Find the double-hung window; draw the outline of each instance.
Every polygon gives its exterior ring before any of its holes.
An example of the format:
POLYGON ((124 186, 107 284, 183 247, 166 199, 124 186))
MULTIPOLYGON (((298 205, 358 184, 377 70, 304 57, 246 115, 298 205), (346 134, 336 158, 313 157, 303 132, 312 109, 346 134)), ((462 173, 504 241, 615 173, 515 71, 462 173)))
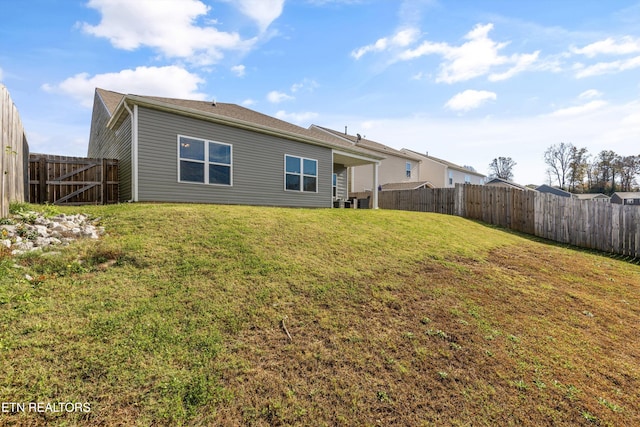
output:
POLYGON ((411 178, 411 166, 412 166, 410 162, 406 162, 406 178, 411 178))
POLYGON ((183 136, 178 136, 179 182, 188 182, 230 186, 232 185, 232 146, 228 144, 201 139, 183 136))
POLYGON ((313 192, 317 192, 317 181, 318 169, 317 160, 288 155, 285 155, 285 190, 288 191, 313 192))

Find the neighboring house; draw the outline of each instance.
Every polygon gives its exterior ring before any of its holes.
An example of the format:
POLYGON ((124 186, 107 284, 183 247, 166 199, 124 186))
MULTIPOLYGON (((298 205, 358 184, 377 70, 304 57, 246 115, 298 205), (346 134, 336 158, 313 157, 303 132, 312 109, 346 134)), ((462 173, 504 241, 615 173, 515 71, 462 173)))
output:
POLYGON ((420 181, 427 181, 437 188, 446 188, 455 187, 456 184, 470 184, 483 185, 485 180, 486 176, 468 167, 461 166, 438 158, 406 149, 402 149, 401 152, 417 157, 420 161, 419 176, 416 178, 420 181))
POLYGON ((499 178, 493 178, 485 183, 485 185, 492 186, 496 186, 501 187, 518 189, 524 191, 537 191, 533 189, 507 180, 499 178))
MULTIPOLYGON (((347 169, 368 164, 372 182, 377 182, 378 165, 383 157, 361 149, 317 130, 303 128, 234 104, 122 94, 98 88, 95 93, 88 153, 89 157, 119 159, 120 201, 188 202, 306 207, 332 207, 334 201, 347 199, 347 169)), ((371 206, 377 208, 377 192, 374 192, 371 206)))
POLYGON ((626 205, 633 205, 640 206, 640 192, 616 192, 611 196, 610 201, 612 203, 626 205))
POLYGON ((379 168, 379 176, 377 186, 372 179, 372 165, 366 165, 351 167, 349 173, 349 193, 369 191, 391 184, 396 184, 419 181, 419 177, 420 159, 413 155, 402 152, 380 143, 365 138, 360 135, 350 135, 345 132, 341 132, 315 125, 311 125, 310 129, 323 132, 339 140, 350 144, 355 147, 362 149, 371 154, 385 157, 380 161, 379 168))
POLYGON ((546 184, 544 184, 535 188, 536 191, 543 193, 547 193, 556 195, 562 197, 566 197, 570 198, 574 195, 571 193, 555 187, 550 186, 546 184))
POLYGON ((575 197, 580 200, 594 201, 605 202, 607 203, 610 202, 610 197, 604 194, 600 193, 584 193, 580 194, 574 194, 574 198, 575 197))

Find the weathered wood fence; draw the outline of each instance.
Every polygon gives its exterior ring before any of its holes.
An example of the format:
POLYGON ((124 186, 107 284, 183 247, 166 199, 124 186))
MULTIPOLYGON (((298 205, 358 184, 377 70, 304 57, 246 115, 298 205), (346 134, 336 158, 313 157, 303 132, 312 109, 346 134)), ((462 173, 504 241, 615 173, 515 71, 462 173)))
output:
POLYGON ((118 202, 118 161, 114 159, 98 159, 36 154, 30 154, 29 159, 29 202, 34 203, 48 203, 62 205, 109 204, 118 202))
POLYGON ((28 154, 28 147, 23 126, 18 111, 11 98, 8 91, 4 85, 0 84, 0 155, 0 217, 8 216, 9 206, 11 201, 24 202, 26 195, 25 186, 28 154))
POLYGON ((551 194, 501 187, 457 184, 455 188, 385 191, 379 192, 379 208, 431 212, 454 215, 477 220, 562 243, 636 258, 640 258, 640 206, 628 206, 562 197, 551 194))

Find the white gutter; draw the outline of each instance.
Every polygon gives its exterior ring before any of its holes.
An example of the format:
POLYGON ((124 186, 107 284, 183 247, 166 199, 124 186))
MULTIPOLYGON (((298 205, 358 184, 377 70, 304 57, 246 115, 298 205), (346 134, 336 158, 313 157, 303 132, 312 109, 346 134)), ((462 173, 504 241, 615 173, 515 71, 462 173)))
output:
POLYGON ((130 115, 131 119, 131 150, 132 172, 132 200, 130 201, 137 202, 138 200, 138 105, 133 105, 133 113, 125 101, 123 105, 126 110, 130 115))

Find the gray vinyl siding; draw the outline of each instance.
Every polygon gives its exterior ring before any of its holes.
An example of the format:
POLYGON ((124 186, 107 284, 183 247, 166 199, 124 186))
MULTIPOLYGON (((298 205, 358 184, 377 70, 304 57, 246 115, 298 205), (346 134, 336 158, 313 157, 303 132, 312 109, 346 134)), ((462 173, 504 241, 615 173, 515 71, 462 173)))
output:
POLYGON ((336 199, 348 199, 347 184, 347 173, 348 169, 344 165, 338 164, 333 164, 333 172, 337 174, 336 187, 336 199))
POLYGON ((303 207, 330 207, 332 199, 332 149, 312 145, 170 113, 139 107, 138 114, 138 201, 161 201, 303 207), (178 182, 178 152, 177 139, 180 135, 232 144, 232 186, 222 186, 178 182), (318 193, 284 191, 284 158, 285 154, 318 160, 318 193))
POLYGON ((99 158, 118 159, 119 195, 119 201, 127 201, 132 199, 131 150, 131 117, 128 115, 115 131, 107 128, 106 125, 111 117, 98 94, 96 93, 94 101, 91 127, 88 153, 88 157, 93 158, 99 158))

